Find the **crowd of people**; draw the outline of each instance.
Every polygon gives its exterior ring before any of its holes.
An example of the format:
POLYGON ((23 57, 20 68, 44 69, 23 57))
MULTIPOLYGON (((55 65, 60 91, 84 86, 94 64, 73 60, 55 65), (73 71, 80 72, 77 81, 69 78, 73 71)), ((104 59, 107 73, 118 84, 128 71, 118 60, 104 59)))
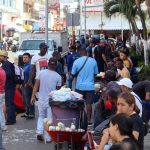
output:
POLYGON ((85 102, 85 107, 87 115, 88 125, 90 126, 94 124, 94 132, 99 131, 100 133, 99 137, 101 142, 94 145, 96 149, 100 150, 104 149, 111 139, 112 146, 108 148, 112 150, 120 147, 120 150, 125 150, 121 147, 128 147, 128 150, 136 149, 143 150, 144 148, 144 136, 147 132, 147 124, 150 118, 150 81, 147 80, 138 82, 136 76, 135 61, 130 57, 130 53, 124 42, 123 43, 119 37, 116 43, 112 43, 107 37, 99 39, 95 38, 91 38, 84 40, 82 36, 82 39, 76 41, 75 45, 70 46, 66 61, 67 69, 67 73, 64 68, 64 63, 62 63, 61 54, 56 50, 50 58, 47 53, 48 47, 46 43, 39 44, 40 52, 32 57, 29 53, 23 53, 23 59, 24 65, 22 69, 24 77, 17 83, 16 78, 15 65, 8 61, 8 55, 7 51, 3 50, 0 51, 0 64, 1 62, 0 71, 0 122, 2 130, 6 130, 6 125, 12 125, 16 123, 16 111, 14 101, 16 88, 21 92, 25 106, 25 113, 21 116, 27 119, 35 119, 35 102, 38 98, 38 108, 37 135, 37 139, 41 141, 45 140, 49 143, 51 140, 50 136, 44 132, 44 127, 43 122, 44 118, 52 118, 52 113, 49 104, 49 93, 54 90, 60 89, 64 85, 83 95, 85 102), (92 106, 95 101, 95 81, 100 83, 101 87, 99 90, 100 95, 94 109, 94 116, 92 116, 92 106), (97 76, 100 72, 104 72, 104 77, 97 76), (66 73, 67 74, 67 80, 66 81, 66 73))

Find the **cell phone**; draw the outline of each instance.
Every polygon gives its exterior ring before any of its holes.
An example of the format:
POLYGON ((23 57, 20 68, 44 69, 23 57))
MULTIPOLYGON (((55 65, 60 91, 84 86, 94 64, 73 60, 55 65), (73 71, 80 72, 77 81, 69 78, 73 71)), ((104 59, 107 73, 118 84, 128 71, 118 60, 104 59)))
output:
POLYGON ((90 149, 90 150, 94 150, 95 149, 94 140, 93 136, 91 132, 87 132, 88 137, 88 141, 90 149))

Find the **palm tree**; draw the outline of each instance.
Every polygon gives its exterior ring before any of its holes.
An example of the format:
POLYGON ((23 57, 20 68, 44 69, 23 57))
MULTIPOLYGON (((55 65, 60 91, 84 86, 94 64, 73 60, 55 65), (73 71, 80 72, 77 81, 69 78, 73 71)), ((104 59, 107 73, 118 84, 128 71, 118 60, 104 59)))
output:
POLYGON ((141 5, 140 4, 144 1, 142 0, 135 0, 135 3, 137 7, 139 16, 140 17, 143 29, 143 36, 146 41, 147 38, 147 30, 146 26, 144 13, 141 8, 141 5))
POLYGON ((104 3, 104 7, 105 13, 107 17, 111 17, 114 14, 119 13, 124 15, 128 20, 132 27, 133 34, 134 32, 137 35, 139 35, 138 32, 139 34, 135 19, 136 18, 137 10, 135 3, 135 1, 133 0, 110 0, 112 1, 106 0, 104 3))
POLYGON ((146 3, 149 16, 150 18, 150 1, 148 0, 146 0, 145 3, 146 3))

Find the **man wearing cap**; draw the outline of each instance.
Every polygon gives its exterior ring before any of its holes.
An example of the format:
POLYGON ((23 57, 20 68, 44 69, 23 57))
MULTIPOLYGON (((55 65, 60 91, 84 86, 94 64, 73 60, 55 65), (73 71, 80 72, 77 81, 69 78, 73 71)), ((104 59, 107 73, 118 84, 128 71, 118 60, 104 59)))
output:
POLYGON ((32 84, 32 82, 35 76, 37 76, 41 69, 42 70, 47 69, 48 67, 48 61, 50 57, 47 53, 48 47, 46 43, 41 43, 39 46, 40 49, 40 53, 34 55, 31 60, 31 69, 28 83, 26 83, 30 86, 34 86, 32 84))
POLYGON ((7 116, 6 125, 11 125, 16 123, 15 107, 14 102, 14 97, 16 85, 15 82, 15 69, 13 64, 7 60, 8 58, 8 52, 3 50, 1 51, 0 52, 0 62, 2 63, 2 67, 5 71, 6 72, 6 76, 5 93, 5 98, 6 110, 7 116))
POLYGON ((117 83, 120 87, 123 93, 124 92, 129 92, 134 96, 136 103, 136 104, 140 111, 139 115, 140 115, 141 118, 142 114, 142 109, 143 111, 142 106, 142 102, 138 95, 133 92, 132 89, 133 84, 131 80, 128 78, 124 78, 117 82, 117 83))
MULTIPOLYGON (((48 69, 43 70, 39 72, 39 73, 36 77, 36 83, 35 83, 32 95, 31 101, 32 105, 35 101, 35 97, 36 93, 38 90, 39 88, 39 96, 38 105, 39 115, 37 125, 37 139, 39 140, 43 140, 43 136, 44 130, 43 122, 44 118, 52 118, 51 109, 49 105, 49 96, 50 92, 60 88, 61 86, 61 76, 55 71, 56 69, 57 64, 57 60, 54 58, 50 58, 49 62, 48 63, 48 69)), ((49 136, 47 135, 45 137, 47 142, 51 140, 49 136)))

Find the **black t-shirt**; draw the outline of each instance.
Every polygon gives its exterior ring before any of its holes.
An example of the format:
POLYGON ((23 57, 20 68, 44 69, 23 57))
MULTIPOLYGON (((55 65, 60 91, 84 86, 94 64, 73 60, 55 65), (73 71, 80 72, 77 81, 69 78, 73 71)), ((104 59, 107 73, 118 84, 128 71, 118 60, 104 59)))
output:
POLYGON ((106 48, 101 46, 97 46, 94 48, 94 52, 95 58, 98 63, 99 64, 104 63, 104 61, 102 57, 102 54, 106 54, 105 53, 106 48))
POLYGON ((143 122, 139 115, 135 113, 136 114, 131 115, 130 118, 132 122, 133 126, 132 130, 135 131, 139 132, 138 144, 140 149, 141 150, 143 150, 144 146, 144 134, 143 129, 144 131, 143 122))
POLYGON ((139 96, 141 100, 145 100, 145 98, 146 92, 150 92, 150 81, 146 80, 145 81, 141 81, 134 85, 133 87, 133 91, 139 96))
POLYGON ((106 48, 101 46, 96 46, 94 49, 94 53, 95 59, 97 62, 99 72, 104 72, 104 65, 105 63, 102 57, 102 54, 105 54, 106 48))
POLYGON ((129 138, 125 138, 122 142, 118 142, 112 145, 110 149, 111 150, 115 150, 119 149, 126 150, 139 150, 138 146, 137 141, 133 140, 135 139, 129 138))

